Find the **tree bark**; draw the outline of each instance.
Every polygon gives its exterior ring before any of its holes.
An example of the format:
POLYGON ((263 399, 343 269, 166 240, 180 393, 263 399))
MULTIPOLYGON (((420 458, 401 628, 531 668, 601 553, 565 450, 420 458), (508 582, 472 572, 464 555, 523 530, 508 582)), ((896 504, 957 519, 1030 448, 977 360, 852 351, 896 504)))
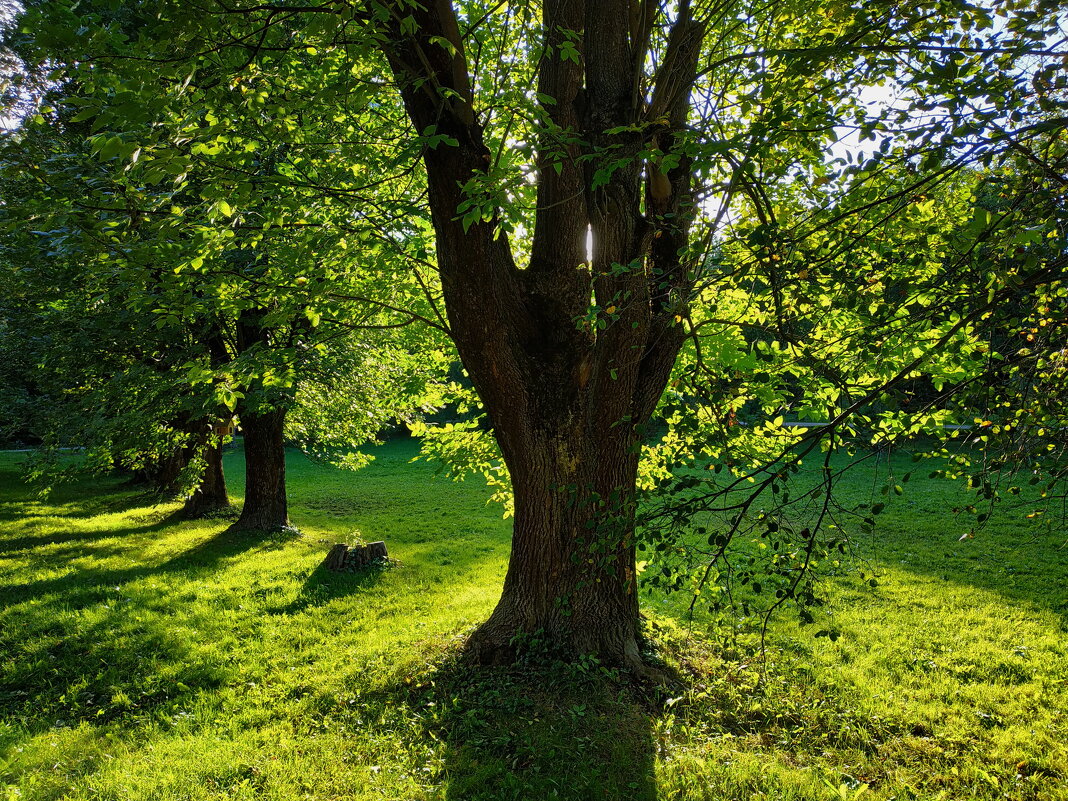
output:
POLYGON ((186 518, 199 518, 231 508, 231 504, 226 487, 222 457, 222 442, 216 440, 205 443, 202 455, 205 465, 200 484, 186 500, 182 513, 186 518))
MULTIPOLYGON (((145 468, 144 477, 154 491, 162 495, 175 496, 179 491, 179 480, 183 471, 187 468, 195 452, 195 444, 186 440, 183 444, 145 468)), ((173 428, 192 438, 196 435, 196 425, 187 412, 182 412, 177 420, 172 423, 173 428)))
POLYGON ((156 462, 145 470, 146 478, 153 491, 159 494, 172 497, 178 493, 178 480, 182 472, 188 465, 191 457, 190 448, 180 447, 156 462))
MULTIPOLYGON (((635 436, 596 437, 579 418, 572 418, 576 424, 565 429, 542 426, 546 421, 535 421, 522 432, 523 452, 509 459, 515 498, 515 514, 511 556, 501 599, 490 618, 478 629, 469 642, 469 654, 480 663, 508 663, 514 659, 524 634, 543 639, 556 654, 566 659, 592 653, 611 663, 640 669, 638 600, 634 562, 633 511, 637 453, 635 436)), ((513 430, 506 439, 515 439, 513 430)))
POLYGON ((245 500, 240 517, 233 526, 233 530, 251 530, 272 532, 289 526, 286 491, 283 427, 286 413, 284 409, 274 409, 259 413, 247 412, 241 414, 241 426, 243 433, 246 464, 246 477, 245 500))

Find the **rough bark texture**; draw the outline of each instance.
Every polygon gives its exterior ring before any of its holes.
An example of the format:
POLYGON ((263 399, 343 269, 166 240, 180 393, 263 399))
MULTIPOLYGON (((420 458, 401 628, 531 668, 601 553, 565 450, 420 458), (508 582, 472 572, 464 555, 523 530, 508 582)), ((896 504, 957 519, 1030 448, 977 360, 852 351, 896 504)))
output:
POLYGON ((343 569, 348 551, 348 545, 339 543, 333 546, 324 559, 322 565, 327 569, 333 571, 339 571, 343 569))
POLYGON ((525 432, 523 451, 509 459, 515 494, 515 516, 511 557, 501 600, 487 622, 474 635, 469 644, 471 656, 484 663, 509 662, 515 657, 516 635, 536 635, 565 656, 592 654, 632 666, 638 665, 638 615, 631 516, 636 456, 616 438, 594 438, 581 424, 567 432, 549 429, 536 420, 525 432))
POLYGON ((231 504, 227 491, 223 469, 221 442, 205 443, 202 457, 205 462, 205 468, 199 485, 187 499, 182 512, 185 517, 196 518, 219 512, 230 508, 231 504))
POLYGON ((241 415, 246 465, 246 480, 245 499, 240 517, 232 527, 236 530, 254 530, 268 532, 289 526, 286 492, 285 471, 285 452, 283 434, 285 410, 271 410, 259 413, 247 412, 241 415))
POLYGON ((388 560, 388 551, 384 541, 379 541, 350 547, 345 544, 336 544, 329 551, 322 564, 326 569, 336 572, 352 572, 366 567, 374 562, 388 560))
POLYGON ((633 532, 633 504, 641 432, 663 390, 684 337, 680 321, 693 281, 680 256, 688 231, 689 178, 684 166, 662 173, 637 156, 659 131, 667 143, 685 121, 700 38, 682 3, 664 62, 674 64, 671 76, 651 87, 658 114, 651 125, 641 75, 657 5, 637 0, 548 0, 542 5, 548 54, 539 61, 538 92, 554 99, 543 107, 538 145, 539 188, 532 250, 526 267, 517 266, 507 237, 492 219, 464 226, 457 215, 465 184, 492 164, 473 98, 464 45, 450 0, 434 0, 421 6, 404 6, 383 22, 387 35, 383 45, 415 128, 452 136, 458 144, 426 149, 424 159, 443 290, 452 336, 490 418, 516 492, 512 555, 502 597, 491 617, 470 639, 470 654, 481 662, 509 662, 524 634, 545 637, 563 655, 591 654, 641 670, 633 532), (558 56, 560 40, 582 31, 579 62, 558 56), (593 229, 593 264, 585 264, 586 230, 593 229), (575 324, 591 313, 591 297, 600 325, 575 324), (599 169, 612 165, 607 180, 593 180, 599 169), (415 26, 399 23, 410 14, 415 26))

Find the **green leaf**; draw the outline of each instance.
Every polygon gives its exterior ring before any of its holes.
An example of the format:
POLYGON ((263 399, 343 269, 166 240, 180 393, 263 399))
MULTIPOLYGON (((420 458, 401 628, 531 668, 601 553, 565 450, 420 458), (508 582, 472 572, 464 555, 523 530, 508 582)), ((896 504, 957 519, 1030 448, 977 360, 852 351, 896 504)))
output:
POLYGON ((81 122, 95 117, 100 112, 94 106, 89 108, 86 108, 74 115, 70 120, 72 122, 81 122))

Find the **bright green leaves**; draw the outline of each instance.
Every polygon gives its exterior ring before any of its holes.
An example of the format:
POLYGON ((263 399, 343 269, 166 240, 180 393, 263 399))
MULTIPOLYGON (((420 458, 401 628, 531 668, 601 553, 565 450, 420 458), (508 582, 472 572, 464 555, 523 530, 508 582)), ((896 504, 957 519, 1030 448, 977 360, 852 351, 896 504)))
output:
POLYGON ((140 155, 141 148, 137 143, 124 141, 121 136, 115 135, 99 134, 90 140, 93 151, 102 162, 115 158, 121 161, 127 160, 136 161, 132 156, 136 153, 140 155))
MULTIPOLYGON (((496 443, 479 416, 458 422, 432 425, 417 422, 410 426, 413 435, 421 437, 421 458, 432 459, 446 466, 450 476, 460 481, 467 475, 478 475, 484 479, 493 491, 489 501, 501 504, 504 517, 510 517, 514 512, 514 503, 511 480, 496 443)), ((453 383, 449 388, 454 398, 453 402, 470 394, 470 390, 453 383)))
POLYGON ((230 386, 224 383, 215 384, 215 398, 218 403, 229 411, 232 412, 236 411, 239 400, 244 397, 244 394, 234 389, 230 386))
POLYGON ((991 223, 991 213, 986 209, 976 205, 969 227, 970 232, 975 236, 979 236, 985 232, 991 223))
POLYGON ((455 57, 458 53, 458 51, 454 44, 447 39, 441 36, 432 36, 427 39, 433 45, 437 45, 447 52, 450 56, 455 57))
POLYGON ((94 107, 86 107, 70 118, 70 122, 75 123, 91 119, 97 116, 100 111, 94 107))
POLYGON ((446 134, 438 133, 436 124, 427 127, 416 141, 419 146, 424 146, 432 150, 436 149, 440 146, 454 147, 458 147, 458 141, 453 137, 446 134))
POLYGON ((576 64, 580 64, 580 54, 574 42, 569 39, 567 39, 560 43, 559 54, 560 58, 565 61, 571 61, 576 64))
POLYGON ((465 232, 468 232, 473 225, 492 222, 496 218, 500 199, 496 190, 498 186, 493 182, 485 180, 480 176, 474 176, 464 185, 465 199, 461 201, 457 208, 457 213, 465 232))
MULTIPOLYGON (((82 352, 107 354, 82 360, 126 377, 123 399, 107 390, 106 378, 71 370, 116 421, 109 434, 152 417, 161 429, 175 409, 238 411, 247 404, 298 404, 303 394, 317 409, 299 416, 302 433, 325 459, 348 450, 347 464, 359 463, 352 445, 373 435, 391 413, 410 408, 416 367, 397 342, 418 340, 405 325, 420 316, 434 319, 427 300, 435 297, 432 250, 422 229, 421 179, 410 167, 425 147, 455 147, 456 140, 432 132, 405 151, 392 144, 409 133, 401 106, 382 91, 380 57, 353 42, 341 47, 332 38, 353 19, 351 10, 301 16, 288 31, 265 24, 262 51, 250 60, 248 49, 226 46, 232 35, 214 11, 166 3, 167 36, 147 17, 98 21, 61 3, 33 6, 28 13, 68 32, 75 48, 47 54, 80 96, 56 102, 55 134, 70 126, 74 147, 58 144, 40 166, 54 196, 41 229, 71 231, 62 237, 49 234, 52 262, 79 276, 61 283, 68 317, 82 326, 82 352), (346 383, 347 392, 328 401, 315 380, 346 383), (260 341, 250 346, 236 330, 251 319, 260 341), (97 62, 81 58, 90 38, 97 62), (137 23, 138 36, 127 36, 123 22, 137 23), (409 256, 421 258, 418 284, 409 256), (366 214, 372 208, 391 222, 366 214), (77 149, 88 138, 88 153, 77 149)), ((237 27, 264 23, 257 11, 232 21, 237 27)))

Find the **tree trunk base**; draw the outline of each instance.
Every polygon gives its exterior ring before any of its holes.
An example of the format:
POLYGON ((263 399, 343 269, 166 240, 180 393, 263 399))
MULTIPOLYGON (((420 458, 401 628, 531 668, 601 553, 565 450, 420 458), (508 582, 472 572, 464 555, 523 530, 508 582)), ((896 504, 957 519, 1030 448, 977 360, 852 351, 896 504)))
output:
POLYGON ((246 499, 238 519, 231 525, 230 530, 236 532, 256 531, 266 533, 274 533, 293 529, 285 507, 280 508, 276 505, 261 506, 257 508, 250 506, 246 499))
POLYGON ((527 659, 551 658, 569 662, 592 656, 606 665, 623 668, 643 679, 651 670, 641 657, 638 634, 628 622, 599 620, 596 624, 574 617, 559 617, 539 627, 517 622, 498 607, 494 614, 471 635, 465 647, 466 657, 472 663, 482 665, 508 665, 527 659))
POLYGON ((243 514, 227 529, 232 532, 260 532, 268 534, 292 530, 288 517, 281 519, 276 518, 264 519, 257 517, 246 518, 243 514))
POLYGON ((289 519, 286 492, 284 431, 285 409, 275 409, 263 413, 246 412, 241 415, 241 423, 244 434, 244 449, 246 460, 246 476, 245 497, 241 515, 231 530, 236 531, 259 531, 270 533, 291 528, 289 519))
POLYGON ((686 683, 675 671, 658 660, 652 665, 642 656, 639 638, 633 635, 628 638, 610 637, 601 642, 601 651, 591 650, 589 637, 549 637, 540 632, 532 634, 514 630, 510 632, 491 625, 492 617, 471 635, 464 647, 464 660, 471 664, 489 667, 504 667, 527 661, 559 660, 565 662, 575 662, 584 657, 592 656, 605 666, 620 668, 629 673, 635 683, 651 693, 653 702, 667 694, 677 694, 686 683))
POLYGON ((181 518, 189 520, 227 516, 234 511, 234 507, 227 499, 225 502, 217 500, 211 501, 197 498, 196 494, 187 500, 180 513, 181 518))

